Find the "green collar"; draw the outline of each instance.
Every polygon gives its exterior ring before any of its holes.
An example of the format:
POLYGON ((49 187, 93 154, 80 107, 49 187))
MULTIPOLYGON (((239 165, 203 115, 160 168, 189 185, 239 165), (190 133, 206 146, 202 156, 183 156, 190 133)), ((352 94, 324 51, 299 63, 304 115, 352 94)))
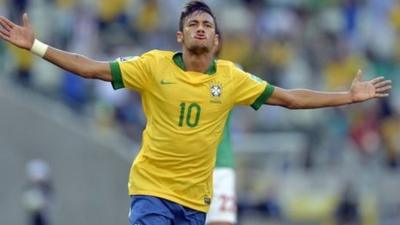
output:
MULTIPOLYGON (((175 64, 183 70, 185 71, 185 67, 183 59, 183 54, 180 52, 176 52, 173 56, 173 60, 175 64)), ((215 59, 213 59, 211 64, 206 72, 208 75, 212 75, 216 73, 216 63, 215 59)))

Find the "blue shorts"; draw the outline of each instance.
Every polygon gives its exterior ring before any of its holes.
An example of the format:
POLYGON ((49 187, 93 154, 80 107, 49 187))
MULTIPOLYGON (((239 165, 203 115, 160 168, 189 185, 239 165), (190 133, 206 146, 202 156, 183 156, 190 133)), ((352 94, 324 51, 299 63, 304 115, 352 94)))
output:
POLYGON ((151 196, 139 195, 131 196, 131 205, 129 215, 129 221, 131 225, 205 225, 206 214, 203 212, 188 208, 176 203, 160 198, 151 196))

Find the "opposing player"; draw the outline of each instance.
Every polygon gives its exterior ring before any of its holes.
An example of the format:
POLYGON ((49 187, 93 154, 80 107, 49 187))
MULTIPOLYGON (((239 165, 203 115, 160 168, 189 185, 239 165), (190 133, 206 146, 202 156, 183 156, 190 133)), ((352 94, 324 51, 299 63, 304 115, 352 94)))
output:
POLYGON ((25 13, 22 27, 0 16, 0 37, 5 40, 21 48, 29 50, 64 69, 86 78, 111 82, 114 88, 128 88, 141 94, 143 107, 147 122, 143 135, 142 147, 132 165, 128 185, 129 193, 132 197, 131 209, 129 217, 130 223, 134 225, 168 225, 173 224, 204 225, 212 194, 212 174, 215 163, 217 145, 220 141, 228 114, 235 105, 250 105, 257 110, 264 104, 277 105, 292 109, 305 109, 344 105, 387 96, 390 89, 390 82, 381 77, 366 81, 361 81, 361 71, 357 75, 347 92, 320 92, 304 89, 286 90, 272 85, 254 76, 239 69, 232 62, 221 60, 214 60, 213 46, 218 45, 217 24, 215 17, 210 8, 203 1, 191 1, 186 6, 180 16, 179 30, 176 35, 177 40, 182 46, 182 52, 177 52, 154 50, 145 53, 140 57, 109 62, 96 61, 86 57, 56 49, 37 40, 25 13))
POLYGON ((232 225, 237 223, 237 208, 235 182, 236 177, 234 168, 235 164, 232 146, 230 130, 231 117, 229 116, 226 123, 223 136, 217 150, 217 155, 215 167, 213 174, 213 191, 214 189, 213 198, 207 216, 206 223, 209 225, 232 225))

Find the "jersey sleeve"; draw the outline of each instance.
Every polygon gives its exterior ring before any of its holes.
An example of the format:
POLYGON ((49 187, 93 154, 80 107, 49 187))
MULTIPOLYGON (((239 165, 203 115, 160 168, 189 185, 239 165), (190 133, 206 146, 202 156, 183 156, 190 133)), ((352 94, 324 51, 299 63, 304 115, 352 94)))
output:
POLYGON ((274 86, 270 85, 269 83, 254 75, 243 71, 239 69, 234 69, 234 75, 235 82, 234 80, 236 86, 234 94, 236 104, 249 105, 254 109, 257 110, 263 105, 272 94, 274 90, 274 86))
POLYGON ((142 55, 143 56, 127 57, 125 58, 121 57, 110 63, 111 72, 112 74, 112 85, 115 90, 122 88, 127 88, 139 91, 140 92, 147 89, 152 76, 151 65, 154 57, 151 52, 149 52, 142 55))

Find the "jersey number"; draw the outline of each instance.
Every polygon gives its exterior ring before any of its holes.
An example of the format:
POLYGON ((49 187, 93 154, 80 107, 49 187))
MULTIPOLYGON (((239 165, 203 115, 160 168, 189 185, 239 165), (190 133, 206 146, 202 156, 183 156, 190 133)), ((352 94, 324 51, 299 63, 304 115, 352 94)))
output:
POLYGON ((187 107, 187 111, 186 108, 186 103, 181 103, 180 106, 179 126, 179 127, 183 127, 185 121, 188 127, 193 128, 197 126, 199 122, 200 117, 201 109, 200 105, 196 103, 192 103, 187 107), (194 116, 193 118, 191 117, 194 116))

